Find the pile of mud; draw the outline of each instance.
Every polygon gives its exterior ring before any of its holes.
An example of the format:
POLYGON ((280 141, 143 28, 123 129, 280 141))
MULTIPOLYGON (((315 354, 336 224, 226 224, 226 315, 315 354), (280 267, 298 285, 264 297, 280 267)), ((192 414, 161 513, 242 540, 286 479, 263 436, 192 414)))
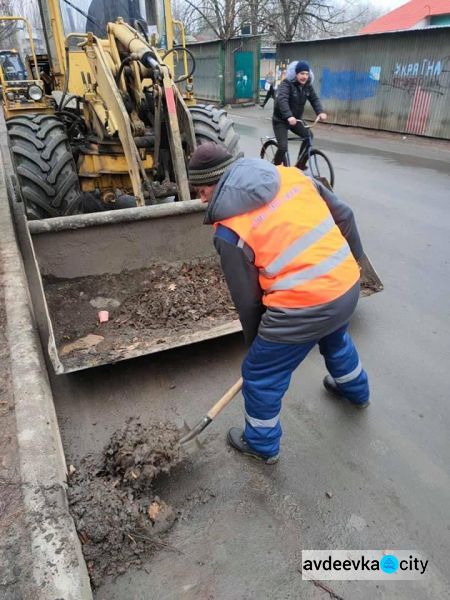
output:
POLYGON ((183 462, 186 458, 179 444, 179 432, 172 423, 156 423, 145 426, 134 420, 130 420, 123 429, 114 434, 98 462, 91 457, 86 458, 79 467, 71 470, 68 493, 70 510, 74 519, 93 586, 98 586, 106 575, 117 575, 125 572, 132 566, 139 566, 142 560, 164 545, 159 536, 172 527, 176 519, 175 511, 153 492, 153 483, 160 473, 169 473, 173 467, 183 462))
POLYGON ((193 331, 235 318, 235 310, 220 267, 216 259, 204 259, 200 261, 178 264, 151 265, 145 269, 65 280, 54 280, 44 277, 44 288, 56 338, 57 346, 90 334, 98 334, 106 337, 114 335, 119 338, 128 334, 131 338, 138 333, 140 338, 163 336, 170 332, 193 331), (109 310, 109 321, 99 326, 97 318, 99 310, 109 310))
POLYGON ((192 343, 213 336, 234 332, 240 329, 238 318, 216 256, 179 263, 149 264, 148 268, 63 280, 56 280, 49 276, 43 277, 44 288, 54 335, 60 361, 67 371, 76 370, 113 362, 192 343))
POLYGON ((133 327, 137 329, 146 328, 153 330, 157 330, 161 328, 176 331, 196 328, 196 323, 233 315, 235 310, 230 297, 221 269, 216 260, 207 259, 201 262, 193 263, 184 263, 181 267, 167 266, 156 266, 147 273, 147 288, 129 296, 121 307, 117 322, 119 328, 124 325, 133 327))

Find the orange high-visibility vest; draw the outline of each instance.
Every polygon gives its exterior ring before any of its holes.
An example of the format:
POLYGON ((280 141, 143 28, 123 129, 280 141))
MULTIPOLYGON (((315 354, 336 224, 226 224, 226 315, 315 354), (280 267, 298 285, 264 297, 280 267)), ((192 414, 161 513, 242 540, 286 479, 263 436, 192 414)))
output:
POLYGON ((217 222, 233 230, 240 238, 239 245, 248 244, 255 254, 255 264, 259 271, 259 280, 263 293, 263 303, 267 306, 293 308, 314 306, 329 302, 341 296, 357 282, 360 276, 359 268, 344 237, 335 223, 326 204, 308 177, 295 168, 278 167, 281 183, 279 191, 271 202, 253 211, 217 222))

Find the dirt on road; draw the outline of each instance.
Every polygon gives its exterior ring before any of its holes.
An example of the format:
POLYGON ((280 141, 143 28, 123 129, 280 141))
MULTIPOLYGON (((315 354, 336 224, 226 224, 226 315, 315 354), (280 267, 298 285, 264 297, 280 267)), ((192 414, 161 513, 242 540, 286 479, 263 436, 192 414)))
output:
POLYGON ((100 458, 88 457, 77 467, 71 466, 68 495, 71 513, 74 519, 93 586, 100 586, 105 576, 124 574, 131 566, 141 566, 146 558, 166 545, 162 535, 173 526, 177 517, 176 511, 153 491, 153 484, 160 473, 168 474, 176 466, 187 460, 179 444, 179 433, 176 427, 169 423, 152 423, 146 426, 135 420, 130 420, 123 429, 115 432, 100 458))

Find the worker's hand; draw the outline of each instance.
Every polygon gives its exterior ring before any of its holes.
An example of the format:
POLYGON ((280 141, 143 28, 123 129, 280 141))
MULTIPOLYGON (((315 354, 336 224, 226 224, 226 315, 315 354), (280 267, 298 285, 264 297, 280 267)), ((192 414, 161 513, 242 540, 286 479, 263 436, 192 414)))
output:
POLYGON ((323 112, 324 113, 320 113, 318 116, 321 121, 326 120, 327 120, 327 114, 323 112))
POLYGON ((292 116, 287 119, 289 125, 293 127, 297 125, 297 119, 294 117, 292 116))

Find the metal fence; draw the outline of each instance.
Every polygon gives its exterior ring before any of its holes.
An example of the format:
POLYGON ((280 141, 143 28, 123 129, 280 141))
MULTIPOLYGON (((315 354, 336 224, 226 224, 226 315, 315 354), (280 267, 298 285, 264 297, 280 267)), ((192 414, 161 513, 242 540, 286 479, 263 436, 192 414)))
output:
MULTIPOLYGON (((259 36, 245 36, 224 42, 220 40, 208 42, 189 44, 188 49, 193 53, 196 63, 196 69, 194 75, 194 86, 195 94, 198 99, 222 105, 227 104, 237 104, 257 101, 259 93, 260 63, 260 48, 261 44, 259 36)), ((176 68, 176 74, 181 66, 179 64, 176 68)))
POLYGON ((277 56, 281 68, 294 60, 304 59, 310 63, 315 75, 314 87, 321 97, 330 122, 340 124, 450 139, 450 26, 420 30, 406 31, 305 42, 284 43, 277 46, 277 56))

